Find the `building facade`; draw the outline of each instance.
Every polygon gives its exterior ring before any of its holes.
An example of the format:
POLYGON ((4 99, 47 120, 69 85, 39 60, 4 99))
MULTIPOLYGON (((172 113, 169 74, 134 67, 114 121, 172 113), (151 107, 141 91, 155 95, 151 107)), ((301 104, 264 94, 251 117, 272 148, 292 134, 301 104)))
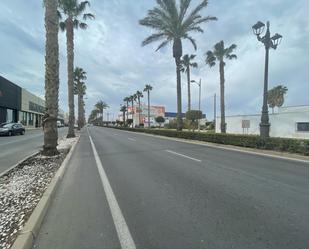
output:
POLYGON ((34 127, 36 128, 41 127, 42 123, 42 119, 45 109, 45 101, 39 97, 35 95, 24 89, 22 89, 21 96, 21 109, 19 112, 19 121, 25 126, 30 127, 34 127))
MULTIPOLYGON (((37 96, 22 88, 1 76, 0 77, 0 123, 17 122, 22 123, 25 127, 30 128, 38 128, 42 126, 42 118, 45 111, 45 101, 41 98, 37 96)), ((58 120, 64 123, 64 112, 59 108, 58 120)))
POLYGON ((0 125, 1 123, 10 122, 17 122, 19 118, 18 115, 19 110, 20 112, 21 106, 21 88, 8 80, 1 76, 0 77, 0 125))
MULTIPOLYGON (((300 138, 298 139, 309 139, 309 105, 304 106, 290 106, 278 108, 278 112, 274 113, 269 113, 270 131, 270 136, 273 137, 300 138)), ((243 115, 227 116, 226 119, 227 129, 227 133, 238 134, 245 134, 260 135, 260 129, 259 125, 261 121, 261 117, 260 113, 255 115, 243 115)), ((216 132, 220 132, 220 117, 216 117, 216 132)))

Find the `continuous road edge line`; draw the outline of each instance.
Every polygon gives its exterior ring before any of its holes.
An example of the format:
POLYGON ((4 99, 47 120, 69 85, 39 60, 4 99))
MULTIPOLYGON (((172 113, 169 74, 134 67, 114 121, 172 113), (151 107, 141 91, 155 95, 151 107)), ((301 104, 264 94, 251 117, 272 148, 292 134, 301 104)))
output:
POLYGON ((35 239, 37 236, 41 227, 44 218, 46 214, 51 203, 52 198, 56 191, 64 175, 69 164, 71 158, 80 139, 79 136, 75 143, 71 147, 69 152, 62 163, 60 167, 46 189, 37 205, 30 216, 23 229, 19 234, 14 243, 10 249, 32 249, 35 239))
MULTIPOLYGON (((309 157, 304 159, 285 156, 283 155, 269 154, 264 152, 264 150, 260 151, 256 151, 246 150, 251 148, 241 147, 239 147, 231 145, 218 144, 214 143, 201 141, 197 140, 188 140, 181 138, 167 137, 167 136, 151 134, 147 133, 130 131, 125 130, 117 129, 118 130, 129 133, 138 134, 146 136, 161 138, 163 139, 175 141, 191 144, 203 146, 218 149, 232 151, 234 151, 242 153, 256 155, 266 157, 274 158, 291 161, 300 162, 304 163, 309 164, 309 157), (234 147, 229 147, 229 146, 233 146, 234 147)), ((306 157, 296 154, 292 154, 298 157, 306 157)), ((267 152, 271 153, 276 151, 269 150, 267 152)), ((108 127, 114 129, 116 128, 108 127)))
POLYGON ((136 246, 130 232, 124 217, 121 210, 111 186, 105 171, 102 163, 100 159, 93 141, 90 135, 88 130, 87 130, 90 141, 98 170, 103 187, 105 194, 110 210, 116 230, 119 241, 122 249, 136 249, 136 246))

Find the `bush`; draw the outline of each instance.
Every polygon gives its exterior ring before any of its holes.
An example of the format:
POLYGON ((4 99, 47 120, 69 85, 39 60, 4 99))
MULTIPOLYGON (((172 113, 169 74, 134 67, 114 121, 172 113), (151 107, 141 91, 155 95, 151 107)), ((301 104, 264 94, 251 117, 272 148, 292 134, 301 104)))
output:
POLYGON ((143 129, 125 128, 118 128, 135 132, 142 132, 156 135, 160 135, 170 137, 188 139, 221 144, 229 145, 233 145, 243 147, 261 149, 278 151, 296 153, 309 156, 309 140, 303 139, 280 138, 276 137, 268 138, 264 139, 259 136, 253 135, 224 134, 218 133, 196 133, 188 131, 164 130, 143 129))

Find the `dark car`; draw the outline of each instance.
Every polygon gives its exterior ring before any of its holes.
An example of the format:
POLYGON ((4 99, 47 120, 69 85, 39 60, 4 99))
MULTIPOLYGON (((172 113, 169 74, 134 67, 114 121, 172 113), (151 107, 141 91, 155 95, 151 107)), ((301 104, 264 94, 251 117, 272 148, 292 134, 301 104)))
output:
POLYGON ((8 135, 8 136, 20 134, 20 135, 24 135, 25 133, 25 129, 21 124, 17 123, 9 123, 7 124, 2 124, 0 127, 0 135, 8 135))

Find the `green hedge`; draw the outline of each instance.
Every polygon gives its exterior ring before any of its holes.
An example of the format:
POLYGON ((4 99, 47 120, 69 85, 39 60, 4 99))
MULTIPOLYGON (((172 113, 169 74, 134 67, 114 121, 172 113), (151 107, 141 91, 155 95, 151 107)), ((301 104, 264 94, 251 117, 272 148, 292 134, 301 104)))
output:
POLYGON ((232 145, 251 148, 280 151, 283 152, 287 152, 296 153, 309 156, 309 140, 303 139, 299 139, 281 138, 275 137, 264 139, 263 140, 260 136, 250 135, 224 134, 216 133, 211 133, 183 131, 180 132, 175 130, 146 129, 136 128, 131 128, 113 127, 113 128, 135 132, 139 132, 152 134, 178 138, 188 139, 209 142, 221 144, 232 145))

